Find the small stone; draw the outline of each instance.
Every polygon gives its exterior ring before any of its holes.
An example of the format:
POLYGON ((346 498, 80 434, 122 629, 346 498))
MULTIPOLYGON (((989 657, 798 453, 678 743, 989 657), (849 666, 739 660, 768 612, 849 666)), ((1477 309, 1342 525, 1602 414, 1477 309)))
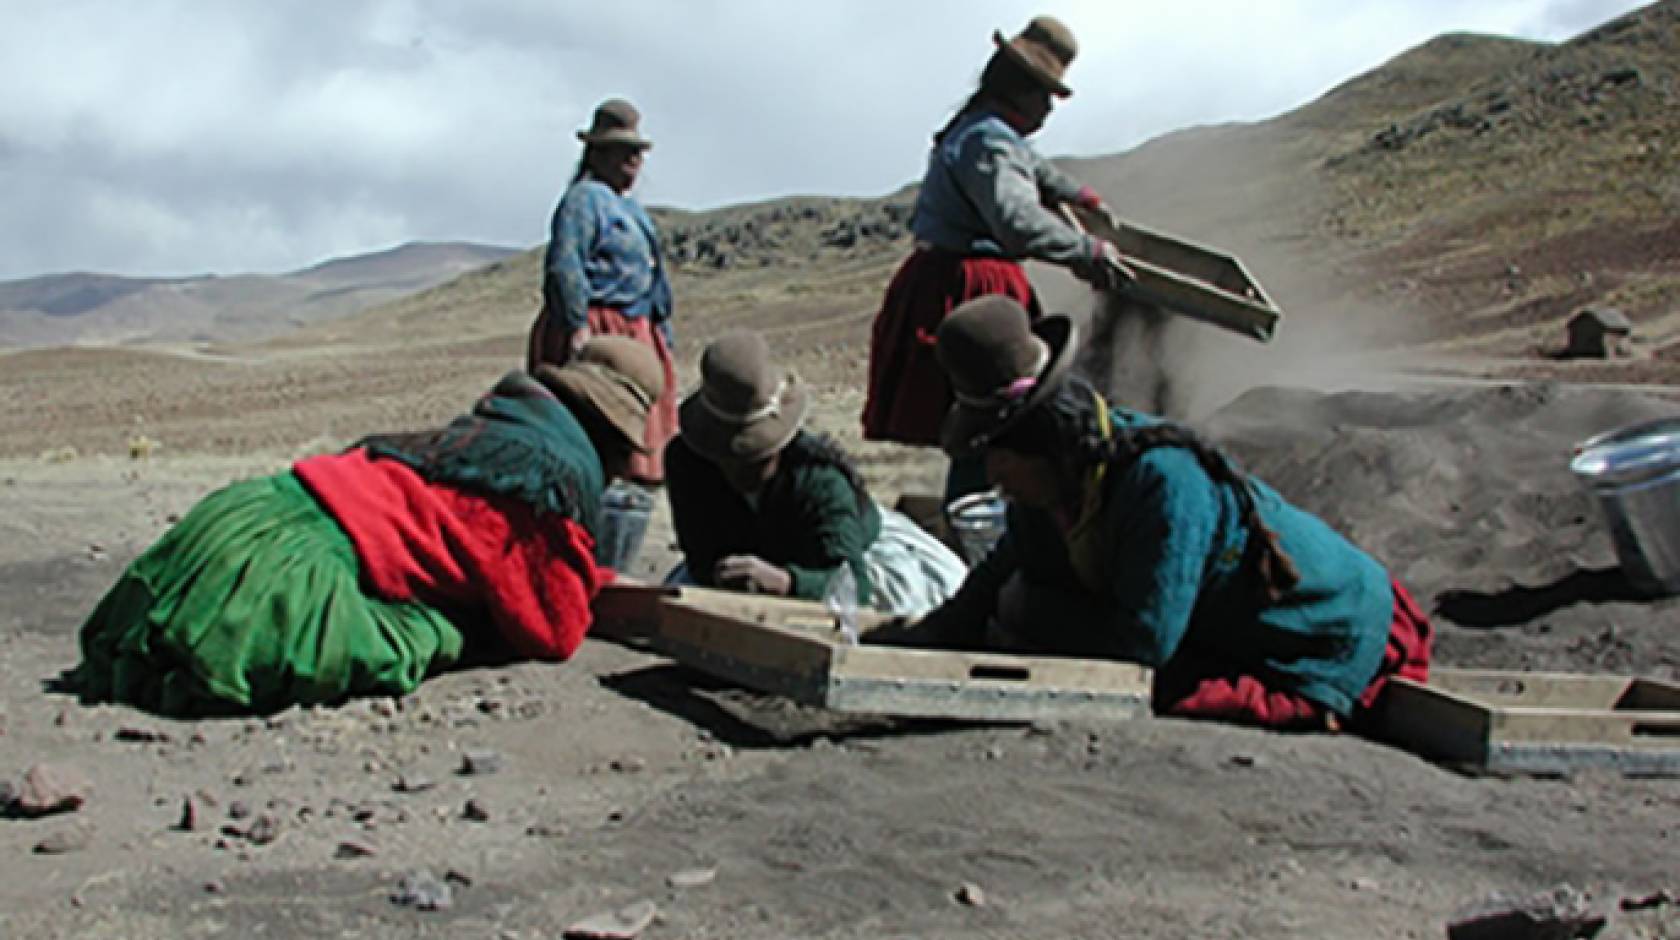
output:
POLYGON ((956 901, 966 906, 973 907, 985 907, 986 899, 983 889, 975 883, 964 883, 957 890, 954 895, 956 901))
POLYGON ((1668 890, 1660 890, 1652 894, 1634 897, 1623 897, 1620 902, 1620 908, 1625 911, 1641 911, 1676 904, 1676 898, 1668 890))
POLYGON ((477 798, 467 799, 462 811, 462 817, 468 821, 479 822, 487 822, 491 818, 488 810, 477 798))
POLYGON ((675 872, 667 877, 668 886, 679 889, 690 889, 702 887, 709 885, 716 879, 716 867, 704 867, 687 869, 675 872))
POLYGON ((1378 883, 1373 879, 1366 877, 1356 877, 1349 882, 1350 889, 1356 892, 1363 892, 1367 893, 1377 891, 1379 887, 1378 883))
POLYGON ((401 775, 393 785, 393 790, 400 793, 418 793, 433 789, 436 785, 436 781, 421 775, 401 775))
POLYGON ((499 753, 486 749, 469 749, 463 752, 461 768, 459 772, 463 775, 486 775, 496 773, 502 768, 503 758, 499 753))
POLYGON ((398 906, 411 906, 421 911, 436 911, 449 909, 453 902, 452 889, 445 883, 440 881, 427 870, 417 870, 402 877, 389 899, 398 906))
POLYGON ((464 888, 470 887, 473 883, 473 879, 468 875, 454 868, 449 868, 444 875, 444 882, 464 888))
POLYGON ((166 733, 155 729, 139 727, 122 727, 115 733, 114 739, 121 742, 134 743, 156 743, 167 742, 171 740, 170 736, 166 733))
POLYGON ((645 762, 639 757, 631 756, 622 758, 613 759, 609 764, 609 769, 617 773, 640 773, 645 767, 645 762))
POLYGON ((188 796, 183 798, 181 802, 181 813, 175 828, 180 831, 190 832, 195 831, 199 828, 200 824, 199 814, 195 803, 192 797, 188 796))
POLYGON ((268 813, 263 813, 256 818, 245 833, 245 838, 254 845, 266 845, 272 843, 279 837, 281 830, 281 824, 277 817, 268 813))
POLYGON ((43 763, 28 768, 22 780, 22 784, 13 800, 13 811, 20 815, 34 817, 78 810, 85 803, 93 788, 92 782, 78 770, 68 766, 43 763))
POLYGON ((652 900, 642 899, 610 912, 593 915, 575 923, 565 929, 563 936, 567 940, 633 940, 651 925, 658 916, 658 908, 652 900))
POLYGON ((1259 765, 1259 760, 1255 755, 1243 753, 1231 755, 1230 761, 1233 765, 1241 767, 1254 767, 1259 765))
POLYGON ((250 808, 244 801, 238 800, 233 800, 228 807, 228 817, 234 820, 242 820, 250 816, 251 812, 250 808))
POLYGON ((1606 924, 1606 917, 1596 911, 1586 895, 1569 885, 1559 885, 1551 890, 1526 898, 1513 899, 1502 895, 1495 895, 1473 905, 1452 919, 1447 928, 1448 940, 1571 940, 1596 936, 1606 924))
POLYGON ((347 839, 340 842, 335 849, 334 857, 340 859, 351 859, 371 857, 378 854, 378 847, 366 840, 356 839, 347 839))
POLYGON ((35 844, 32 852, 43 855, 59 855, 81 850, 87 847, 91 841, 91 832, 89 828, 81 826, 73 826, 48 835, 35 844))
POLYGON ((202 886, 203 891, 210 894, 224 894, 226 891, 225 883, 217 879, 213 879, 205 882, 202 886))

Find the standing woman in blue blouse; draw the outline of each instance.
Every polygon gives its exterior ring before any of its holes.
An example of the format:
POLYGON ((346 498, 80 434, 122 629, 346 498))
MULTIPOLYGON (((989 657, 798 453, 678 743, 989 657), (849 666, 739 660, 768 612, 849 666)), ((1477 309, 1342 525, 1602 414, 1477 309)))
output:
POLYGON ((627 195, 637 180, 650 140, 640 135, 638 110, 628 101, 610 98, 596 109, 590 129, 577 132, 585 148, 575 176, 554 213, 544 267, 543 305, 529 337, 527 367, 532 373, 541 364, 564 365, 594 335, 624 335, 648 346, 657 356, 665 373, 665 392, 654 403, 647 419, 646 453, 634 456, 627 478, 646 485, 663 484, 663 446, 677 431, 671 326, 672 292, 662 260, 657 229, 639 204, 627 195))
MULTIPOLYGON (((1039 304, 1021 262, 1030 258, 1062 266, 1099 289, 1115 288, 1132 277, 1113 246, 1072 227, 1054 210, 1066 202, 1109 213, 1100 197, 1046 160, 1027 140, 1049 119, 1054 99, 1072 95, 1063 78, 1078 49, 1071 30, 1052 16, 1037 16, 1013 39, 994 32, 995 47, 973 95, 935 136, 911 223, 917 246, 892 279, 872 328, 867 399, 862 418, 865 438, 917 445, 937 445, 940 423, 952 403, 951 390, 934 356, 935 335, 941 321, 960 303, 982 296, 1004 294, 1038 317, 1039 304)), ((947 499, 985 488, 984 473, 977 460, 955 459, 945 488, 947 499)))

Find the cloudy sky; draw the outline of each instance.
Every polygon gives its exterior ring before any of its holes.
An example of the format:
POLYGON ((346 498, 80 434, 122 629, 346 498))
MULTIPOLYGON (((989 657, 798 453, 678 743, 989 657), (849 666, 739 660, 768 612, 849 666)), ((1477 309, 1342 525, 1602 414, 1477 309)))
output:
POLYGON ((1265 118, 1296 106, 1440 32, 1469 31, 1558 41, 1643 4, 1634 0, 1187 0, 1156 4, 1125 0, 344 0, 0 0, 0 280, 77 269, 146 276, 279 271, 414 240, 466 240, 527 247, 545 239, 548 214, 579 153, 574 133, 602 97, 627 95, 645 111, 644 131, 656 140, 638 193, 647 203, 702 208, 795 193, 879 195, 919 177, 928 135, 971 88, 998 28, 1013 34, 1036 12, 1055 12, 1076 31, 1082 50, 1068 77, 1077 94, 1058 109, 1039 141, 1050 154, 1111 154, 1189 124, 1265 118))

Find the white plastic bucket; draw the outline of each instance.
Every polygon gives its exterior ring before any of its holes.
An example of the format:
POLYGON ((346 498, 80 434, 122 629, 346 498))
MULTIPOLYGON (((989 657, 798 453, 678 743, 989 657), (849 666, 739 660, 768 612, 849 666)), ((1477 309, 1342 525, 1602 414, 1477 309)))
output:
POLYGON ((1680 593, 1680 418, 1669 418, 1634 425, 1592 438, 1576 447, 1570 470, 1594 493, 1603 512, 1623 573, 1632 587, 1651 596, 1680 593))
POLYGON ((595 554, 597 564, 610 567, 617 571, 626 571, 638 552, 654 506, 654 499, 651 493, 639 486, 619 481, 609 486, 603 495, 601 531, 596 541, 595 554))
POLYGON ((1007 529, 1007 502, 993 491, 966 495, 953 501, 946 506, 947 524, 956 536, 964 557, 971 567, 976 565, 988 555, 1007 529))

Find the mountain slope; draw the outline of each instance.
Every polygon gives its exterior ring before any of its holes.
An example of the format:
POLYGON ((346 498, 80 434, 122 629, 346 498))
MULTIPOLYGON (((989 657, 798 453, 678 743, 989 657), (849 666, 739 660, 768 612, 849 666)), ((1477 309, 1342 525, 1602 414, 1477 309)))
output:
POLYGON ((385 251, 332 261, 282 275, 209 276, 181 278, 127 278, 103 274, 71 273, 0 283, 0 346, 251 340, 276 335, 304 324, 345 316, 444 281, 512 254, 512 250, 464 243, 413 243, 385 251))

